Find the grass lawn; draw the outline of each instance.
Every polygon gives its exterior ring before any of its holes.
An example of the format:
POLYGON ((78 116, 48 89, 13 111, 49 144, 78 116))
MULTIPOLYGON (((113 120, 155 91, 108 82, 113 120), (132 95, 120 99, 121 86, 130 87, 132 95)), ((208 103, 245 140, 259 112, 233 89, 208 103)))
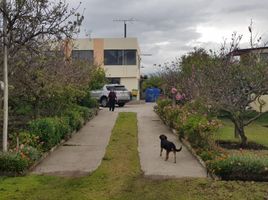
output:
POLYGON ((70 199, 81 200, 87 199, 98 200, 106 199, 129 200, 167 200, 172 199, 181 200, 194 199, 198 200, 207 199, 264 199, 268 198, 268 183, 243 182, 235 181, 226 182, 224 181, 215 181, 203 178, 192 179, 164 180, 151 180, 143 177, 140 167, 137 146, 137 121, 135 113, 120 113, 112 132, 109 145, 107 147, 105 156, 99 168, 89 176, 81 178, 64 178, 45 176, 30 176, 14 178, 0 178, 0 200, 28 199, 45 200, 54 200, 61 199, 66 200, 70 199))
MULTIPOLYGON (((248 138, 248 141, 252 141, 263 145, 268 147, 268 127, 265 127, 265 125, 268 125, 268 118, 266 122, 262 119, 259 121, 257 121, 252 123, 245 128, 245 133, 248 138)), ((216 136, 216 139, 225 140, 235 141, 239 141, 239 140, 234 138, 234 128, 233 124, 230 120, 224 119, 223 122, 223 127, 221 128, 216 136)))

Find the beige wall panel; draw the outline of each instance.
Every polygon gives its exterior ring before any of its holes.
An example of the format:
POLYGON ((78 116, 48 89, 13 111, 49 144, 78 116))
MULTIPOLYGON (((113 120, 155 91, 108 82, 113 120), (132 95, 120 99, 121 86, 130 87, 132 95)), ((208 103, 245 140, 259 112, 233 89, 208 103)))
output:
POLYGON ((95 63, 98 65, 103 65, 104 61, 104 40, 102 39, 93 39, 93 43, 94 55, 95 63))
POLYGON ((125 85, 125 86, 130 92, 134 89, 138 90, 138 91, 137 95, 138 93, 137 100, 139 100, 140 99, 139 94, 139 80, 135 78, 121 78, 121 84, 124 85, 125 85))
POLYGON ((132 77, 139 78, 139 71, 137 66, 124 66, 116 65, 110 66, 106 65, 105 68, 106 76, 109 77, 132 77))
POLYGON ((93 50, 93 39, 86 38, 84 39, 78 39, 73 41, 73 50, 93 50))
POLYGON ((137 38, 105 38, 104 41, 104 49, 138 49, 138 43, 137 38))

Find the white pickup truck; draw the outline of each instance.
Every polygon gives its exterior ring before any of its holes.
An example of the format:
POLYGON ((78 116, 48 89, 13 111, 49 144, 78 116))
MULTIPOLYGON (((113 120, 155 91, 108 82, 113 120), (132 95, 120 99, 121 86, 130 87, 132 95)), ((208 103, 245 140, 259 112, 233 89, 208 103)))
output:
POLYGON ((95 98, 96 99, 100 102, 101 106, 106 107, 108 104, 108 96, 111 89, 112 89, 115 91, 117 98, 117 100, 116 105, 117 103, 119 107, 123 107, 125 104, 131 100, 131 93, 126 89, 124 85, 116 84, 105 84, 101 90, 95 90, 91 91, 91 97, 95 98))

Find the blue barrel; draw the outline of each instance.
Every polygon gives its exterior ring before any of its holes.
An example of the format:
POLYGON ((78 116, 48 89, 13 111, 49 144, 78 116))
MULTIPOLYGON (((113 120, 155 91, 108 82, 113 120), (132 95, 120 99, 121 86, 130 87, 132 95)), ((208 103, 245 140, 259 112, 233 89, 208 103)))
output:
POLYGON ((160 95, 160 89, 158 88, 147 88, 145 92, 145 101, 148 102, 155 102, 158 98, 160 95))

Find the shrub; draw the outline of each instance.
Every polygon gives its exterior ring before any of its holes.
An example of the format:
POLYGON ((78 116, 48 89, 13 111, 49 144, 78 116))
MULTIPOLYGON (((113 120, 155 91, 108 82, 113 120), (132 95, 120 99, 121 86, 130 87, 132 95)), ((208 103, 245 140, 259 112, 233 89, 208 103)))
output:
POLYGON ((77 111, 79 112, 84 120, 87 120, 94 115, 94 114, 93 110, 88 108, 89 107, 80 106, 76 105, 78 106, 74 106, 69 110, 77 111))
POLYGON ((81 128, 84 122, 84 120, 82 116, 81 112, 80 112, 76 110, 66 110, 63 115, 63 116, 68 118, 69 122, 69 126, 70 126, 72 130, 77 130, 81 128))
POLYGON ((163 117, 168 123, 170 127, 175 128, 177 128, 181 126, 181 117, 180 119, 181 115, 182 111, 181 111, 180 107, 176 106, 177 107, 173 107, 169 105, 165 107, 164 106, 163 112, 165 113, 163 117))
POLYGON ((62 116, 67 117, 69 120, 69 124, 72 129, 73 130, 77 130, 81 128, 84 122, 88 120, 93 116, 94 116, 95 109, 90 109, 86 107, 82 106, 74 105, 66 109, 62 114, 62 116))
POLYGON ((198 149, 196 152, 201 158, 203 161, 207 161, 212 160, 221 155, 220 151, 212 150, 210 150, 198 149))
POLYGON ((81 100, 80 105, 83 106, 90 108, 97 108, 99 106, 99 102, 95 99, 91 97, 90 92, 88 92, 85 97, 81 100))
POLYGON ((172 100, 170 99, 158 99, 157 102, 157 111, 161 116, 165 114, 163 109, 167 106, 172 105, 172 100))
POLYGON ((44 118, 32 121, 29 126, 30 128, 30 133, 39 137, 42 142, 42 149, 44 150, 48 150, 57 144, 66 136, 70 133, 70 128, 68 124, 68 120, 66 118, 52 117, 50 118, 44 118))
POLYGON ((10 147, 12 148, 16 148, 17 144, 17 136, 19 140, 19 144, 22 144, 34 147, 38 149, 41 149, 40 140, 39 136, 31 134, 30 132, 26 131, 22 131, 17 134, 10 135, 9 142, 10 147))
POLYGON ((26 145, 22 145, 21 144, 20 149, 19 151, 29 159, 30 163, 32 163, 38 160, 41 156, 41 152, 37 149, 31 146, 26 145))
POLYGON ((6 173, 12 173, 13 175, 22 174, 23 174, 28 167, 29 165, 29 163, 26 157, 22 154, 17 153, 13 153, 9 152, 10 153, 0 153, 0 172, 5 174, 6 173))
POLYGON ((268 181, 268 158, 264 156, 258 156, 251 154, 240 154, 242 155, 238 155, 222 156, 218 157, 214 160, 208 162, 208 169, 212 172, 226 180, 238 180, 236 179, 245 180, 264 180, 268 181))
POLYGON ((184 125, 183 123, 183 128, 184 132, 187 137, 187 138, 194 148, 199 147, 207 149, 209 149, 211 145, 213 142, 213 134, 214 128, 216 131, 216 126, 215 128, 214 123, 209 122, 206 118, 206 117, 199 115, 191 115, 186 121, 184 125))

